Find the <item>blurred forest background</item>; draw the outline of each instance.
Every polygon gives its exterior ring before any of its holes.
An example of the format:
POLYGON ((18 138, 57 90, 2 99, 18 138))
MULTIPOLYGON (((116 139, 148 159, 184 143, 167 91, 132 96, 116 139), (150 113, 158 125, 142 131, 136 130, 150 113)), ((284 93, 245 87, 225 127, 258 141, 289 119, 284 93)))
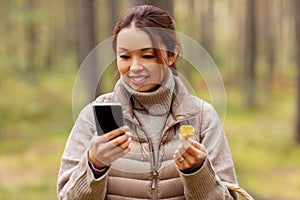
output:
MULTIPOLYGON (((177 30, 196 40, 205 48, 217 65, 222 75, 226 90, 227 100, 227 113, 224 125, 234 160, 240 185, 257 199, 300 199, 300 136, 299 109, 300 61, 300 29, 299 0, 152 0, 139 1, 135 0, 122 1, 112 0, 66 0, 62 1, 56 0, 39 1, 35 0, 0 1, 0 35, 1 39, 0 50, 0 199, 31 199, 56 199, 56 179, 61 157, 66 140, 74 122, 72 114, 72 91, 77 71, 86 55, 99 43, 112 35, 113 26, 122 14, 131 6, 143 3, 153 4, 168 10, 175 18, 177 30)), ((178 69, 193 85, 199 96, 210 101, 205 91, 205 84, 199 84, 200 77, 194 76, 193 72, 184 67, 183 61, 178 69)), ((112 67, 107 70, 99 85, 99 93, 112 90, 115 78, 112 67)))

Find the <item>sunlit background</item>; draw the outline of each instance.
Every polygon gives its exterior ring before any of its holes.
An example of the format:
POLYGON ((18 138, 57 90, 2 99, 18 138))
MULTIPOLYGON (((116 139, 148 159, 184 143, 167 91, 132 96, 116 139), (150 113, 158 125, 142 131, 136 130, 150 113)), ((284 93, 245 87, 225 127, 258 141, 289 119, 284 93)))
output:
MULTIPOLYGON (((0 199, 56 200, 56 180, 61 157, 66 140, 74 122, 72 110, 72 93, 77 71, 87 54, 99 43, 112 35, 113 26, 126 10, 133 5, 144 2, 160 6, 170 12, 175 19, 177 30, 194 39, 206 49, 220 70, 225 86, 227 98, 227 110, 224 126, 230 146, 240 185, 257 199, 286 199, 291 200, 300 198, 300 141, 297 142, 297 115, 298 102, 297 97, 298 71, 300 67, 299 55, 296 37, 297 0, 174 0, 154 1, 80 0, 48 0, 44 1, 32 0, 0 1, 0 34, 1 38, 0 49, 0 199)), ((187 62, 181 59, 178 63, 179 72, 188 79, 199 97, 211 101, 205 83, 187 62)), ((113 64, 106 71, 99 84, 98 94, 112 91, 116 78, 113 64)), ((89 95, 90 101, 95 97, 89 95)))

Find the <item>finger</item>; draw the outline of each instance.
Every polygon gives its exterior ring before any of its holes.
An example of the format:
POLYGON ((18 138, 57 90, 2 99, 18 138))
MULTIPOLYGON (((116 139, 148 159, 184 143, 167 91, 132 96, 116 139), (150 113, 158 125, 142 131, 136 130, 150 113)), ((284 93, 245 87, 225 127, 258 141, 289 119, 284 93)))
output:
POLYGON ((203 151, 191 146, 190 148, 185 151, 182 155, 188 160, 192 162, 195 160, 203 160, 201 159, 206 158, 207 154, 206 156, 206 151, 203 151))
POLYGON ((189 167, 192 167, 198 165, 203 162, 205 161, 203 160, 205 160, 207 156, 205 152, 202 152, 202 151, 195 148, 194 149, 192 152, 186 151, 183 155, 185 159, 185 163, 189 165, 189 167))
POLYGON ((179 156, 174 157, 176 156, 174 155, 173 159, 177 165, 178 166, 182 166, 182 162, 184 161, 184 158, 179 156), (182 159, 181 160, 181 158, 182 158, 182 159))
POLYGON ((199 154, 200 150, 193 145, 190 145, 187 149, 183 147, 185 146, 183 145, 181 146, 180 146, 178 150, 179 150, 179 153, 185 157, 195 156, 199 154))
POLYGON ((118 136, 123 134, 128 131, 129 131, 129 127, 127 126, 123 126, 119 128, 104 134, 106 136, 107 140, 112 140, 112 139, 117 137, 118 136))
POLYGON ((122 144, 128 140, 130 138, 131 134, 130 132, 126 132, 124 135, 117 137, 114 139, 110 141, 106 138, 106 135, 97 136, 93 137, 92 141, 91 142, 90 147, 96 151, 103 152, 107 152, 116 147, 122 144))
POLYGON ((97 135, 93 137, 91 142, 96 144, 105 143, 109 141, 106 135, 105 134, 103 135, 97 135))
POLYGON ((186 148, 185 153, 187 153, 191 155, 195 155, 199 154, 200 150, 201 149, 196 148, 196 147, 192 145, 187 149, 186 148))
POLYGON ((100 152, 105 152, 108 148, 109 144, 105 136, 106 135, 100 135, 102 136, 97 136, 93 137, 91 141, 90 148, 94 153, 99 151, 100 152))
POLYGON ((197 153, 198 150, 200 150, 205 153, 206 153, 205 147, 201 144, 198 142, 194 140, 190 140, 187 142, 190 142, 188 147, 186 149, 186 145, 182 144, 179 146, 180 152, 181 154, 185 154, 183 153, 187 152, 194 155, 196 153, 197 153))
POLYGON ((177 159, 176 158, 175 163, 180 170, 188 169, 189 167, 188 163, 186 161, 183 157, 181 157, 177 159))
POLYGON ((185 169, 183 167, 183 162, 179 162, 178 158, 176 161, 175 159, 175 162, 179 169, 181 170, 185 169))
POLYGON ((178 149, 179 153, 182 155, 184 155, 187 151, 187 150, 192 147, 191 146, 190 144, 190 147, 187 148, 186 148, 184 144, 180 144, 179 148, 178 149))
POLYGON ((119 146, 126 142, 126 141, 130 139, 131 141, 130 133, 128 132, 126 132, 126 134, 119 136, 111 140, 110 143, 115 146, 119 146))
POLYGON ((194 141, 191 146, 191 148, 189 148, 188 147, 187 152, 192 155, 196 155, 200 153, 201 154, 207 155, 206 154, 206 150, 204 146, 204 145, 201 144, 195 141, 194 141))
POLYGON ((180 162, 178 163, 182 163, 183 162, 185 158, 184 159, 183 155, 180 154, 178 150, 176 150, 173 156, 173 158, 174 160, 180 162))
POLYGON ((131 143, 131 138, 128 138, 125 142, 119 145, 118 147, 124 150, 124 149, 128 148, 131 143))
POLYGON ((204 147, 203 145, 198 142, 194 140, 192 140, 191 142, 191 146, 192 145, 196 148, 200 150, 204 147))
POLYGON ((129 147, 127 146, 129 146, 131 142, 131 138, 129 136, 129 138, 122 136, 123 137, 118 137, 114 139, 115 140, 109 142, 110 144, 110 146, 111 150, 118 151, 118 150, 121 151, 127 148, 129 147))
POLYGON ((185 149, 189 148, 190 144, 191 146, 192 140, 189 138, 181 137, 181 143, 185 149))
POLYGON ((114 160, 123 156, 129 152, 130 150, 129 144, 125 149, 123 149, 120 147, 116 147, 113 149, 111 149, 108 153, 107 151, 106 157, 108 157, 114 160))
POLYGON ((109 165, 110 164, 117 159, 124 156, 126 154, 130 151, 130 146, 126 146, 128 147, 124 149, 119 148, 121 147, 116 147, 112 149, 106 151, 101 154, 93 155, 94 156, 95 156, 97 160, 105 165, 109 165))

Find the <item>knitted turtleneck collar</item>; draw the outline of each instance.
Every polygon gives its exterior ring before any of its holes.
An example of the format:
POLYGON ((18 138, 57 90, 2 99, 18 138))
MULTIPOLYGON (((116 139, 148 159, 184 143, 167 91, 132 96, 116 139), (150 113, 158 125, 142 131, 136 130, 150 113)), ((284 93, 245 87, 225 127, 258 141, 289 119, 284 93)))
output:
POLYGON ((162 83, 162 85, 155 90, 150 92, 141 92, 134 90, 121 78, 121 83, 124 87, 131 97, 132 103, 134 108, 148 111, 150 115, 161 115, 165 114, 170 111, 170 109, 172 101, 172 97, 175 84, 171 70, 170 68, 169 70, 167 70, 166 78, 162 83))

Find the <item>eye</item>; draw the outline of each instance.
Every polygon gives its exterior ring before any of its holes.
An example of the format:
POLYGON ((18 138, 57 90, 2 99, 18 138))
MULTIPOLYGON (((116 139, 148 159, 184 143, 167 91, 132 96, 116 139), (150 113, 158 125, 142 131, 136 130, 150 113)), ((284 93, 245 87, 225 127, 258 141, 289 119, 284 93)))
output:
POLYGON ((148 59, 152 59, 156 57, 153 55, 144 55, 143 58, 148 59))
POLYGON ((122 59, 126 59, 124 60, 131 58, 127 55, 120 55, 121 60, 122 59))

